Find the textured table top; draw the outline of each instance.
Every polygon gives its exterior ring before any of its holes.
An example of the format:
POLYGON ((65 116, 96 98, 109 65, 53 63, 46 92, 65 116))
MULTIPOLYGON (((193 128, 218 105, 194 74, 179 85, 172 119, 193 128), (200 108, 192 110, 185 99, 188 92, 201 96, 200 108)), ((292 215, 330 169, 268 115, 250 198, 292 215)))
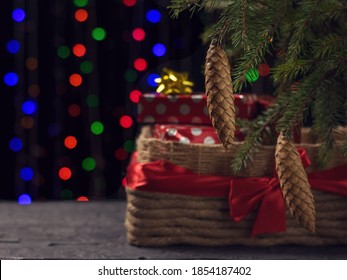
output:
POLYGON ((258 259, 347 259, 347 246, 311 247, 289 246, 277 246, 269 248, 257 248, 242 246, 218 247, 210 248, 194 246, 174 246, 158 248, 147 248, 131 246, 127 243, 125 230, 123 225, 126 203, 123 199, 109 201, 85 202, 35 202, 30 205, 19 205, 14 202, 0 201, 0 259, 108 259, 112 260, 123 259, 164 259, 168 260, 181 259, 239 259, 243 260, 258 259))

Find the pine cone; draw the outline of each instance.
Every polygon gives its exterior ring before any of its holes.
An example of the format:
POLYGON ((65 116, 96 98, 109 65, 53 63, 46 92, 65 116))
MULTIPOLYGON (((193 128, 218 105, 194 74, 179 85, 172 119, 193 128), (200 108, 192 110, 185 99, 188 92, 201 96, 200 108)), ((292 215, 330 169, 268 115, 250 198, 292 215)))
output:
POLYGON ((233 142, 235 130, 235 112, 233 91, 231 78, 229 61, 224 50, 213 41, 212 41, 207 53, 205 67, 205 81, 207 106, 212 124, 218 135, 221 142, 226 149, 230 149, 233 142))
POLYGON ((315 209, 313 195, 308 180, 307 175, 304 169, 298 152, 293 143, 285 138, 282 132, 281 132, 277 139, 276 152, 275 150, 276 167, 279 180, 283 195, 285 199, 290 212, 298 222, 311 232, 315 232, 315 209))

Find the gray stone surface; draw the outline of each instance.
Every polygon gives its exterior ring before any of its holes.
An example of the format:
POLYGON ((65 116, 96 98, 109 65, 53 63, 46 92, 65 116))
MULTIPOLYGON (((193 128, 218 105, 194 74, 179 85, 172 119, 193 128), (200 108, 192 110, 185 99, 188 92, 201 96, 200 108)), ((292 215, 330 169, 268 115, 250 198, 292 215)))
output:
POLYGON ((243 246, 218 247, 210 248, 195 246, 174 246, 159 248, 152 248, 134 247, 127 243, 125 230, 123 224, 126 204, 124 200, 113 200, 111 201, 85 202, 35 202, 30 205, 22 206, 12 202, 0 202, 0 259, 124 259, 165 259, 169 260, 178 259, 240 259, 244 260, 257 259, 347 259, 347 246, 316 247, 284 246, 277 246, 269 248, 255 248, 243 246))

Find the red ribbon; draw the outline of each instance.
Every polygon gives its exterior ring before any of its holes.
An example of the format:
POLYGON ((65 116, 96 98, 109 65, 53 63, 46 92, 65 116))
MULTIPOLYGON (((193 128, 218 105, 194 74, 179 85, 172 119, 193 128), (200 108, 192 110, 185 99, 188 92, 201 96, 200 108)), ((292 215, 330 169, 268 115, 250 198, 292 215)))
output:
MULTIPOLYGON (((183 167, 161 160, 148 163, 137 163, 137 155, 136 151, 133 155, 127 171, 127 183, 130 188, 146 191, 178 194, 185 195, 213 197, 228 197, 230 214, 236 222, 240 221, 246 217, 251 211, 258 209, 256 218, 251 232, 252 236, 268 233, 283 232, 286 230, 286 206, 276 177, 272 178, 265 177, 257 178, 249 178, 229 177, 210 175, 199 175, 183 167)), ((347 196, 347 164, 327 170, 308 174, 309 181, 312 188, 337 194, 347 196)), ((304 167, 310 163, 304 150, 298 148, 304 167)))

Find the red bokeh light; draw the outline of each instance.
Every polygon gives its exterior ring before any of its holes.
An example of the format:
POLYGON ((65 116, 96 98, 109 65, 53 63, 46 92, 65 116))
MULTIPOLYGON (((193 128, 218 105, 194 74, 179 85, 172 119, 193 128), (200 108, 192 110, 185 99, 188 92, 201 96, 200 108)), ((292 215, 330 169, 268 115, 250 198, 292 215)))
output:
POLYGON ((72 74, 69 79, 70 84, 75 87, 77 87, 81 85, 82 83, 82 79, 81 75, 77 74, 72 74))
POLYGON ((135 69, 139 71, 143 71, 147 69, 147 61, 145 59, 141 58, 137 58, 134 62, 133 65, 135 69))
POLYGON ((88 16, 88 12, 84 9, 78 9, 75 13, 75 19, 80 22, 83 22, 87 20, 88 16))
POLYGON ((73 49, 73 54, 78 57, 81 57, 85 55, 86 53, 86 49, 84 45, 82 44, 76 44, 75 46, 74 44, 72 51, 73 49))
POLYGON ((87 202, 90 200, 85 196, 81 196, 77 198, 77 201, 80 202, 87 202))
POLYGON ((263 77, 268 76, 270 73, 270 67, 266 64, 260 64, 258 68, 259 75, 263 77))
POLYGON ((144 39, 146 35, 145 31, 141 28, 135 28, 132 33, 132 35, 134 39, 134 40, 139 41, 145 40, 144 39))
POLYGON ((125 148, 120 147, 122 148, 118 148, 115 153, 115 156, 117 160, 123 160, 127 159, 128 155, 128 153, 123 149, 125 148))
POLYGON ((122 186, 126 187, 127 185, 127 181, 126 177, 123 177, 122 182, 122 186))
POLYGON ((70 149, 74 149, 76 147, 77 143, 77 139, 73 136, 67 136, 64 141, 64 144, 66 148, 70 149))
POLYGON ((70 179, 72 175, 71 169, 67 167, 62 167, 61 169, 60 167, 58 174, 60 179, 65 181, 70 179))
POLYGON ((139 102, 139 98, 142 93, 138 90, 134 90, 130 92, 129 97, 132 102, 137 103, 139 102))
POLYGON ((132 7, 132 6, 136 5, 137 1, 138 0, 123 0, 123 4, 128 7, 132 7))
POLYGON ((79 105, 75 104, 71 104, 68 109, 68 114, 72 117, 78 117, 80 114, 81 113, 81 109, 79 105))
POLYGON ((130 116, 126 115, 125 115, 121 117, 119 121, 120 125, 124 128, 130 128, 132 126, 133 122, 132 118, 130 116))

